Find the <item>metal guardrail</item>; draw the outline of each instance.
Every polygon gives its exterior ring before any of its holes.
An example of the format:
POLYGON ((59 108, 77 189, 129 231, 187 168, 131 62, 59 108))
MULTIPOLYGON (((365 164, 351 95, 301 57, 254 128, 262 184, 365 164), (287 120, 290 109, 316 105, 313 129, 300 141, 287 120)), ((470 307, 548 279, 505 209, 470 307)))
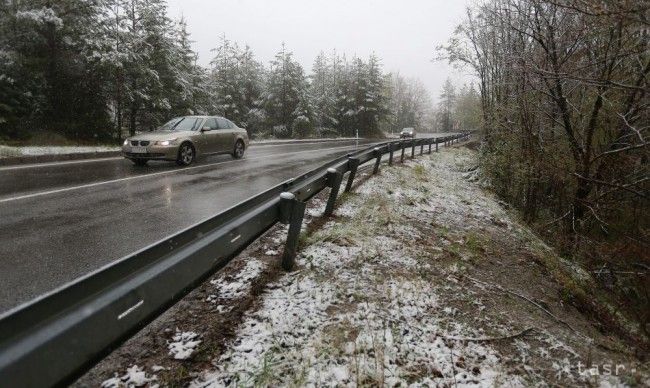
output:
POLYGON ((414 158, 419 145, 421 155, 427 145, 429 154, 442 143, 448 145, 470 137, 468 133, 437 138, 415 139, 385 142, 334 160, 297 178, 289 180, 226 210, 221 213, 102 268, 0 316, 0 386, 17 387, 37 387, 63 385, 72 382, 113 350, 225 265, 244 249, 278 222, 290 224, 282 262, 282 267, 288 270, 293 267, 299 233, 307 201, 325 188, 331 188, 324 215, 332 214, 344 174, 349 173, 345 191, 350 191, 359 166, 375 159, 373 173, 377 172, 383 155, 389 154, 388 164, 393 164, 395 153, 399 151, 402 162, 408 149, 414 158))

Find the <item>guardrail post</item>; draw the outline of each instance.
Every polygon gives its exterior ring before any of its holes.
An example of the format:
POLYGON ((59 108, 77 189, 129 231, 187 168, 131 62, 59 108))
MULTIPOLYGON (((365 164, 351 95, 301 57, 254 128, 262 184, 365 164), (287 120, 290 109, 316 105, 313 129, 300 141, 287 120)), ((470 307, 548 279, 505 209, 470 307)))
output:
POLYGON ((415 140, 412 140, 411 143, 411 158, 413 159, 415 156, 415 149, 416 145, 415 144, 415 140))
POLYGON ((430 140, 428 144, 428 154, 431 154, 432 150, 432 141, 430 140))
POLYGON ((333 213, 334 207, 338 194, 343 177, 343 173, 333 168, 329 168, 327 171, 327 177, 326 175, 327 182, 327 186, 331 187, 330 193, 327 204, 324 212, 324 216, 329 216, 333 213))
POLYGON ((403 163, 405 154, 405 144, 404 142, 400 142, 401 151, 401 155, 400 162, 403 163))
POLYGON ((359 165, 360 161, 358 158, 349 158, 348 161, 349 169, 350 171, 347 183, 345 188, 345 192, 350 192, 350 191, 352 187, 353 181, 356 175, 357 169, 359 165))
POLYGON ((393 143, 389 143, 388 148, 389 146, 389 156, 388 165, 391 166, 392 166, 393 162, 393 143))
POLYGON ((307 203, 297 200, 294 194, 289 192, 283 192, 281 195, 280 207, 281 217, 280 222, 290 225, 289 226, 288 234, 282 259, 282 268, 287 271, 291 270, 294 266, 298 240, 307 203))
POLYGON ((424 142, 423 144, 421 141, 420 148, 420 155, 423 155, 424 142))
POLYGON ((373 175, 378 173, 382 155, 381 150, 380 148, 374 148, 373 151, 374 156, 376 156, 376 159, 373 170, 373 175))

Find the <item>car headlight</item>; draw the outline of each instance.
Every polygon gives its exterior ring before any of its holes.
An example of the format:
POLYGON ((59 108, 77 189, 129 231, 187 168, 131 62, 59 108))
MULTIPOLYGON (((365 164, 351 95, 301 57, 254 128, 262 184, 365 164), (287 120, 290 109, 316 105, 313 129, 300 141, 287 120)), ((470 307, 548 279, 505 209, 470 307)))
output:
POLYGON ((171 144, 176 140, 174 139, 171 140, 157 141, 154 143, 157 145, 163 146, 167 146, 171 144))
POLYGON ((123 143, 124 147, 125 146, 129 144, 129 140, 127 139, 125 139, 123 143))

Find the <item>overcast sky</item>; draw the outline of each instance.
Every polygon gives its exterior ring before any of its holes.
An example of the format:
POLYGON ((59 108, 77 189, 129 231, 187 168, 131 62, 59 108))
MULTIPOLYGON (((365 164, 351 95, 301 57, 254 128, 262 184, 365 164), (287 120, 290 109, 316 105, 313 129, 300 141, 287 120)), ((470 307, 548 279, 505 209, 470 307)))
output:
POLYGON ((170 16, 174 18, 185 17, 201 64, 207 66, 212 56, 210 50, 216 46, 222 34, 241 45, 248 44, 259 60, 268 63, 284 42, 308 73, 311 69, 313 61, 321 49, 330 52, 334 49, 349 56, 356 55, 366 58, 373 51, 381 58, 385 71, 394 71, 408 77, 415 77, 421 80, 436 100, 443 82, 449 76, 456 82, 463 82, 469 79, 468 75, 453 69, 445 63, 432 62, 437 44, 445 43, 463 16, 468 0, 168 0, 170 16))

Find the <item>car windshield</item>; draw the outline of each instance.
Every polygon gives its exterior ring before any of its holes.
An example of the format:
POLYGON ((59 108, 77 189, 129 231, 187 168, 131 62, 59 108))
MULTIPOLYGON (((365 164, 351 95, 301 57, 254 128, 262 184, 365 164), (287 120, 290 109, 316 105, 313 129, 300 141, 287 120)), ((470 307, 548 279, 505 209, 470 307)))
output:
POLYGON ((185 131, 196 130, 200 123, 201 118, 188 116, 189 117, 181 117, 175 118, 169 121, 158 129, 161 130, 166 130, 170 131, 174 130, 179 131, 185 131))

